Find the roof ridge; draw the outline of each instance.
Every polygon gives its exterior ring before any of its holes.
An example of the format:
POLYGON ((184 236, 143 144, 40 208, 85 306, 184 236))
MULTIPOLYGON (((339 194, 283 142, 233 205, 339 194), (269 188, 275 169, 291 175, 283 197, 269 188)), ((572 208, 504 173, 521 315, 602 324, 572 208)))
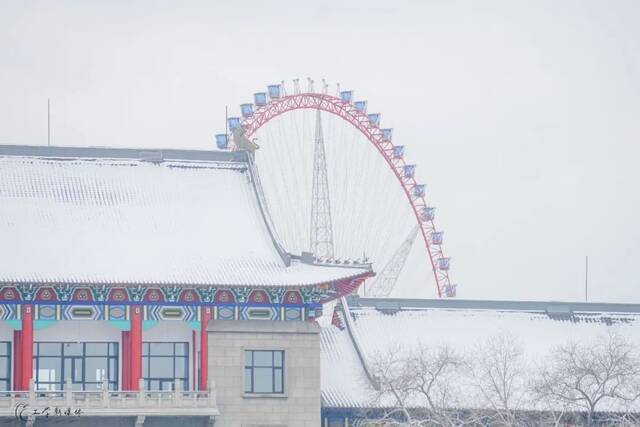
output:
POLYGON ((48 157, 59 158, 91 158, 143 160, 154 162, 161 162, 167 160, 187 160, 236 162, 246 164, 248 160, 246 152, 236 151, 205 150, 160 148, 128 148, 106 147, 77 147, 22 145, 0 145, 0 156, 48 157))

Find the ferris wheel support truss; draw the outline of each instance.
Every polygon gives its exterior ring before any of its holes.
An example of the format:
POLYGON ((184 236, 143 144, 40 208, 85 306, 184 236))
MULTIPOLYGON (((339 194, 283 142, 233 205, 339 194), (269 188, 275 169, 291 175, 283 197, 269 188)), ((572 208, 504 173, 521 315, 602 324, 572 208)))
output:
POLYGON ((400 275, 405 264, 414 242, 418 234, 419 228, 417 224, 412 230, 384 267, 376 275, 373 279, 372 283, 369 288, 369 292, 364 296, 383 297, 388 297, 393 289, 400 275))
POLYGON ((325 149, 320 110, 317 110, 316 117, 316 124, 314 144, 313 178, 312 183, 312 196, 310 230, 310 250, 317 258, 334 259, 333 229, 332 222, 325 149))
MULTIPOLYGON (((360 108, 350 101, 324 93, 309 92, 286 95, 282 85, 269 86, 269 101, 264 93, 256 94, 256 99, 262 94, 261 102, 256 104, 255 112, 252 104, 242 104, 243 119, 229 118, 236 121, 236 126, 241 126, 246 137, 250 138, 263 126, 274 118, 291 111, 305 109, 321 110, 339 117, 357 128, 370 142, 383 157, 401 185, 417 220, 428 254, 428 261, 433 269, 438 297, 455 295, 455 285, 451 284, 449 277, 449 258, 445 257, 442 248, 442 232, 436 231, 433 219, 433 209, 426 203, 424 185, 418 183, 414 176, 415 166, 406 164, 403 155, 403 146, 394 145, 390 138, 379 126, 379 115, 366 115, 366 103, 360 102, 360 108)), ((229 148, 233 149, 233 143, 229 148)))

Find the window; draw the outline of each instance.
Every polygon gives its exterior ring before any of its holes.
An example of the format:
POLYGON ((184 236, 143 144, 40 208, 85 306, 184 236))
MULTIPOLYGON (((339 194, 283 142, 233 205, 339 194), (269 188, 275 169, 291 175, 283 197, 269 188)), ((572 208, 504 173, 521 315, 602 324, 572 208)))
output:
POLYGON ((263 393, 267 394, 284 393, 284 351, 245 350, 245 359, 244 393, 263 393))
POLYGON ((172 390, 176 379, 181 380, 183 391, 189 388, 188 368, 189 370, 189 347, 187 342, 145 342, 143 345, 142 366, 143 372, 143 378, 146 389, 155 391, 162 390, 172 390))
POLYGON ((34 381, 38 390, 63 390, 67 378, 71 379, 73 390, 101 390, 104 379, 108 380, 108 388, 115 391, 118 387, 118 343, 112 342, 91 342, 87 343, 67 342, 35 342, 34 347, 34 381))
POLYGON ((5 391, 10 390, 11 372, 11 342, 0 342, 0 390, 5 391))

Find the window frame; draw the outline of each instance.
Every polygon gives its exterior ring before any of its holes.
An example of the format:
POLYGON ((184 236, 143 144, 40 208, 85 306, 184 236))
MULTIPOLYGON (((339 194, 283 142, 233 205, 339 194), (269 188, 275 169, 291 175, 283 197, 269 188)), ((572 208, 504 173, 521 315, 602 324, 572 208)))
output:
POLYGON ((84 391, 94 391, 87 386, 95 386, 95 390, 100 390, 103 381, 88 381, 87 361, 97 359, 106 360, 105 371, 105 379, 110 390, 117 390, 119 386, 120 344, 116 341, 89 341, 85 342, 63 341, 35 341, 33 352, 34 383, 37 390, 63 391, 66 385, 65 371, 69 360, 72 372, 72 389, 77 387, 84 391), (46 360, 59 360, 60 378, 55 381, 40 381, 40 363, 46 360), (87 347, 93 344, 106 344, 106 354, 100 355, 87 351, 87 347), (41 354, 40 348, 41 344, 48 345, 54 345, 58 347, 56 354, 41 354), (71 351, 65 352, 66 345, 80 345, 80 354, 71 351), (75 378, 76 366, 77 361, 80 365, 81 377, 79 381, 75 378))
POLYGON ((143 349, 141 354, 142 372, 142 377, 145 390, 150 391, 162 391, 163 389, 161 385, 165 383, 171 384, 171 390, 175 389, 175 380, 178 379, 182 381, 182 390, 189 390, 190 382, 190 349, 189 342, 185 341, 143 341, 143 349), (173 378, 167 377, 163 377, 151 376, 151 358, 156 359, 172 359, 172 364, 173 378), (172 346, 172 354, 154 354, 152 351, 152 344, 163 344, 172 346), (177 376, 177 372, 176 359, 183 359, 184 365, 184 376, 177 376), (160 386, 158 389, 151 389, 152 382, 158 382, 160 386), (184 346, 184 353, 180 354, 177 350, 177 345, 184 346), (146 369, 147 376, 143 375, 146 369))
POLYGON ((243 395, 247 397, 287 397, 286 380, 286 351, 282 348, 242 348, 241 356, 242 358, 242 385, 243 395), (271 371, 271 391, 255 391, 254 377, 254 372, 255 368, 269 368, 271 371), (256 366, 255 361, 255 352, 271 352, 271 363, 267 366, 260 365, 256 366), (280 391, 276 391, 276 377, 278 370, 280 373, 280 391), (275 355, 279 352, 281 359, 280 365, 276 365, 275 360, 275 355), (251 363, 247 364, 247 354, 251 352, 251 363), (247 376, 249 376, 250 386, 248 391, 246 387, 247 376))
POLYGON ((7 388, 0 387, 0 391, 10 391, 12 388, 12 341, 0 341, 0 346, 6 347, 6 354, 0 354, 0 359, 6 359, 4 360, 6 371, 6 377, 0 377, 0 384, 4 384, 7 388))

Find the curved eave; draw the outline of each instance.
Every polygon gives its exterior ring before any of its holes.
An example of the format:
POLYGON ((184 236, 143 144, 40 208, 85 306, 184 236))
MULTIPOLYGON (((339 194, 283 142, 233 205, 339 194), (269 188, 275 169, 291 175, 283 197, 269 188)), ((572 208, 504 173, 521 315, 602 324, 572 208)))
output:
POLYGON ((103 285, 115 287, 159 287, 210 288, 244 288, 248 287, 253 288, 290 288, 294 289, 326 286, 327 284, 345 282, 362 279, 363 280, 374 275, 371 271, 360 271, 360 272, 326 281, 280 285, 257 283, 222 283, 200 282, 155 281, 133 281, 111 280, 85 280, 57 278, 55 279, 22 279, 0 280, 0 286, 25 285, 50 286, 58 285, 81 286, 103 286, 103 285))

